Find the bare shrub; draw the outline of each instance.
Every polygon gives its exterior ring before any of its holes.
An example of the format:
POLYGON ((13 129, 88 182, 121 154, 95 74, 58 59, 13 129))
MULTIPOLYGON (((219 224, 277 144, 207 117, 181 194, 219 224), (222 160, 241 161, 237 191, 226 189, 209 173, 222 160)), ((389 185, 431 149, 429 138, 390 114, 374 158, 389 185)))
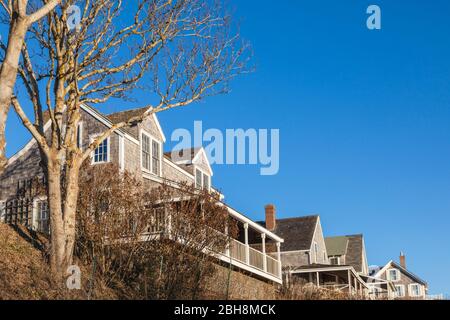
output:
POLYGON ((363 298, 355 295, 351 295, 347 292, 337 289, 318 287, 311 283, 308 283, 304 281, 293 278, 292 277, 288 283, 284 282, 279 294, 278 298, 281 300, 359 300, 363 298))
POLYGON ((232 224, 224 207, 220 205, 215 197, 186 184, 174 187, 166 184, 150 191, 145 189, 141 181, 129 173, 120 173, 116 165, 104 165, 101 169, 86 167, 81 176, 81 191, 78 207, 76 255, 86 264, 92 265, 92 278, 101 277, 104 283, 118 291, 121 297, 140 299, 196 299, 201 297, 203 280, 213 272, 214 254, 225 250, 228 240, 224 232, 227 224, 230 236, 237 231, 237 227, 232 224))

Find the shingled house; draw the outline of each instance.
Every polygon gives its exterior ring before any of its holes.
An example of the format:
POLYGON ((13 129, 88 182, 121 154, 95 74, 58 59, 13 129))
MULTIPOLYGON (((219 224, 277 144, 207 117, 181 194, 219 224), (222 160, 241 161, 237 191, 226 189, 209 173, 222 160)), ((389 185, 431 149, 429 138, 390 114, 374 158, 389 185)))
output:
MULTIPOLYGON (((319 216, 317 215, 299 217, 284 219, 276 219, 276 211, 275 206, 270 204, 265 207, 266 219, 264 222, 258 222, 284 239, 285 241, 281 246, 281 260, 285 276, 287 282, 295 282, 344 291, 353 294, 364 296, 368 293, 368 288, 360 274, 352 265, 346 264, 334 265, 330 264, 329 256, 319 216)), ((364 247, 357 240, 351 244, 352 248, 364 247)), ((361 268, 366 268, 365 253, 363 259, 361 255, 361 268)), ((358 259, 355 254, 355 261, 358 259)))
MULTIPOLYGON (((400 255, 400 263, 390 260, 384 267, 372 268, 371 276, 375 279, 392 283, 395 291, 389 291, 385 294, 388 298, 403 299, 425 299, 427 296, 428 287, 427 282, 422 279, 410 271, 406 267, 406 257, 402 252, 400 255)), ((370 289, 377 294, 381 291, 378 286, 374 286, 370 289)))
POLYGON ((326 237, 325 241, 329 260, 331 265, 350 265, 361 275, 369 275, 369 270, 366 253, 364 239, 362 234, 358 234, 356 235, 351 235, 331 237, 326 237))
MULTIPOLYGON (((136 174, 148 188, 154 188, 164 183, 176 187, 183 181, 209 191, 218 193, 212 182, 213 172, 203 147, 186 150, 179 150, 173 153, 163 153, 165 136, 157 117, 154 113, 143 122, 116 131, 108 138, 104 140, 91 156, 91 164, 100 168, 103 163, 116 163, 121 171, 128 171, 136 174)), ((40 161, 39 150, 34 140, 30 140, 22 149, 9 159, 6 169, 0 177, 0 199, 1 221, 11 224, 20 224, 44 233, 49 231, 49 215, 45 192, 37 196, 36 189, 38 185, 45 185, 45 180, 40 161)), ((256 278, 275 283, 282 283, 280 255, 276 251, 284 240, 273 232, 258 224, 236 210, 223 203, 232 218, 237 221, 241 231, 237 239, 230 239, 230 244, 218 257, 223 263, 232 265, 235 269, 244 271, 256 278), (263 239, 260 251, 251 247, 249 239, 258 238, 263 239), (275 254, 265 254, 265 239, 274 245, 275 254)), ((145 113, 146 109, 137 109, 106 115, 87 105, 81 105, 81 120, 78 127, 77 137, 78 148, 85 149, 94 138, 114 124, 145 113)), ((161 221, 168 221, 162 217, 151 231, 158 233, 165 229, 161 221)), ((45 123, 45 132, 50 130, 51 120, 45 123)))

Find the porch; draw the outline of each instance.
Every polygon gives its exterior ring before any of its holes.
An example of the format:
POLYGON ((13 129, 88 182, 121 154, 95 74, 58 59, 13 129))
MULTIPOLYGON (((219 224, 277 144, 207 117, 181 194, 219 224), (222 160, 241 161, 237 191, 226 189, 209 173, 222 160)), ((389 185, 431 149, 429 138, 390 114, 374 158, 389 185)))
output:
MULTIPOLYGON (((284 240, 250 219, 227 205, 221 203, 227 210, 231 218, 237 223, 238 229, 238 235, 233 237, 229 235, 226 227, 224 227, 224 232, 213 231, 221 235, 229 236, 227 245, 220 252, 214 252, 214 255, 221 261, 248 272, 255 276, 264 280, 269 280, 279 284, 282 284, 282 271, 280 245, 284 240)), ((150 233, 157 234, 169 229, 170 218, 167 217, 163 209, 155 213, 155 218, 150 233)))
POLYGON ((390 281, 379 278, 377 278, 370 276, 361 276, 366 283, 369 289, 369 294, 371 298, 378 299, 395 299, 395 285, 390 281))
POLYGON ((369 293, 369 288, 365 282, 352 266, 347 266, 343 265, 339 266, 325 265, 314 265, 302 266, 288 271, 289 277, 303 280, 306 283, 310 283, 320 288, 324 288, 334 290, 338 290, 360 298, 367 298, 369 293))

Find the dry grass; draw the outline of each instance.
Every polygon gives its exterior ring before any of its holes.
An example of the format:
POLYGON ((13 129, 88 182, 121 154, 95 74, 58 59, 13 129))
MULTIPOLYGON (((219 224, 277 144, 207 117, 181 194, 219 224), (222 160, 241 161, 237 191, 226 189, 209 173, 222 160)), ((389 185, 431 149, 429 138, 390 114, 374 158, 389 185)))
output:
MULTIPOLYGON (((20 227, 13 227, 0 223, 0 300, 37 300, 60 299, 86 299, 89 297, 95 299, 114 299, 115 295, 113 291, 106 288, 96 281, 95 292, 89 292, 89 277, 82 277, 82 290, 74 290, 70 291, 55 285, 50 276, 50 271, 44 254, 47 241, 44 237, 31 233, 26 228, 20 227)), ((82 271, 88 269, 81 266, 82 271)))
POLYGON ((340 290, 321 288, 317 288, 316 286, 308 284, 296 284, 289 287, 290 288, 283 287, 278 295, 278 299, 283 300, 361 300, 364 298, 354 295, 350 295, 346 292, 340 291, 340 290))

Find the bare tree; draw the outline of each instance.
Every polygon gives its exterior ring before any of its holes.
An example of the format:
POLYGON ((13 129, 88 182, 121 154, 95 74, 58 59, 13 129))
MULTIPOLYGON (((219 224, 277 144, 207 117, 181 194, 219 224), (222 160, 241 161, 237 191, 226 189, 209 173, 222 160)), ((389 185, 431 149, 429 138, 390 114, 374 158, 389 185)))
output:
POLYGON ((56 276, 61 278, 66 266, 71 264, 75 238, 75 219, 79 187, 78 183, 80 167, 102 141, 118 129, 138 123, 152 114, 172 108, 186 106, 211 95, 228 92, 228 80, 247 70, 247 47, 243 45, 230 19, 218 2, 197 0, 140 0, 125 3, 121 0, 73 1, 67 0, 31 30, 33 35, 22 49, 23 60, 19 72, 34 107, 35 121, 33 125, 19 101, 20 97, 14 97, 12 101, 16 112, 39 145, 47 174, 52 246, 51 259, 52 269, 56 276), (144 107, 148 110, 141 115, 116 124, 104 132, 84 150, 80 150, 75 142, 81 104, 101 104, 112 98, 129 99, 137 89, 150 91, 149 103, 144 107), (79 23, 73 28, 71 12, 75 4, 79 6, 81 14, 79 23), (52 125, 49 133, 44 133, 44 102, 52 125), (145 80, 147 86, 139 86, 145 80))
POLYGON ((195 299, 201 296, 205 279, 217 270, 213 267, 215 253, 223 253, 228 243, 228 237, 237 234, 237 225, 229 218, 227 210, 218 203, 218 199, 205 192, 197 190, 191 185, 181 184, 176 188, 164 184, 151 192, 145 191, 139 180, 133 174, 125 173, 121 176, 116 165, 106 165, 100 170, 94 170, 89 166, 82 170, 80 184, 84 191, 79 197, 76 254, 84 264, 94 266, 90 278, 97 277, 124 297, 144 299, 195 299))
POLYGON ((5 131, 7 118, 16 81, 20 57, 26 34, 32 24, 40 20, 55 8, 62 0, 44 0, 41 6, 33 6, 32 14, 27 14, 28 0, 0 0, 0 4, 4 11, 4 15, 2 21, 9 26, 9 30, 8 41, 6 45, 2 42, 0 46, 3 51, 2 62, 0 69, 0 174, 3 170, 7 162, 5 151, 6 145, 5 131))

